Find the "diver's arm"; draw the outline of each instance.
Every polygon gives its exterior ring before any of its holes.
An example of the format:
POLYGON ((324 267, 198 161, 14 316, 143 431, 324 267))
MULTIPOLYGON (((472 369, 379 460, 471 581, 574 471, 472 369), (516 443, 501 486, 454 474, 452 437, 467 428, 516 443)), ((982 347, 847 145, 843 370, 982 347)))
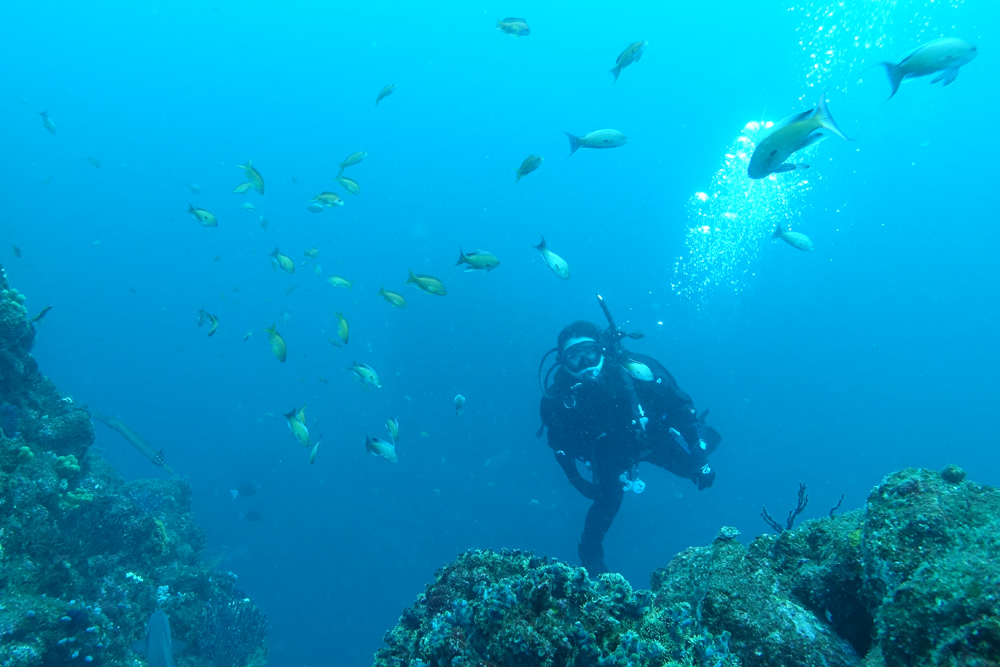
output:
POLYGON ((570 483, 583 495, 589 499, 597 498, 598 488, 595 484, 584 479, 577 468, 575 459, 561 450, 555 450, 555 455, 556 459, 560 466, 564 471, 570 483))

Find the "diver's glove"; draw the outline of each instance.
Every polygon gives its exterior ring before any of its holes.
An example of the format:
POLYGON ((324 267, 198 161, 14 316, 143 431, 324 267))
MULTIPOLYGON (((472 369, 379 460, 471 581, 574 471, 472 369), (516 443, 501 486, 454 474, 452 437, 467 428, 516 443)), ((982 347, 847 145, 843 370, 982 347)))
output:
POLYGON ((711 468, 709 464, 705 463, 699 470, 693 481, 697 484, 699 491, 711 487, 714 482, 716 475, 715 471, 711 468))

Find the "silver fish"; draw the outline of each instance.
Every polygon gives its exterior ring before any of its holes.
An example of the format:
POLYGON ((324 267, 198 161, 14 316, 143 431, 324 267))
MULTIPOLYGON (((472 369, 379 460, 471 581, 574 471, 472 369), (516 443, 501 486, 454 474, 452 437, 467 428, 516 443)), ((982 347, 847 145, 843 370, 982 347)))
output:
POLYGON ((883 62, 893 90, 888 99, 893 98, 904 78, 916 78, 942 72, 931 83, 943 81, 945 86, 953 82, 957 76, 960 67, 970 62, 977 54, 977 47, 964 40, 955 38, 939 38, 926 43, 912 50, 897 63, 883 62))
POLYGON ((586 134, 578 137, 567 132, 562 132, 568 137, 570 145, 570 156, 574 154, 579 148, 595 148, 595 149, 619 147, 627 143, 628 139, 622 132, 612 129, 603 129, 586 134))

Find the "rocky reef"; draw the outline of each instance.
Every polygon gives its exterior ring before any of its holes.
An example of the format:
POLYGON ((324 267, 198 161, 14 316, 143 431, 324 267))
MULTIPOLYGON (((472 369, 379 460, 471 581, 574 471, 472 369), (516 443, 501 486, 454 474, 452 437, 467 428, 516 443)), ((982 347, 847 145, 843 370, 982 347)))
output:
POLYGON ((734 529, 723 528, 711 545, 687 549, 652 575, 652 591, 635 591, 619 575, 605 574, 593 582, 583 569, 520 552, 471 551, 444 567, 384 639, 387 646, 376 653, 375 667, 454 667, 731 666, 986 667, 1000 664, 1000 491, 968 481, 961 469, 950 465, 940 472, 910 468, 890 475, 872 491, 864 507, 842 515, 810 521, 793 530, 758 537, 745 547, 734 529))
POLYGON ((125 484, 105 461, 89 450, 94 438, 89 412, 58 392, 50 380, 40 374, 31 353, 36 331, 25 307, 25 297, 10 287, 0 266, 0 667, 30 667, 69 664, 134 665, 142 658, 129 647, 144 635, 147 620, 157 608, 167 613, 173 637, 187 643, 189 648, 176 659, 181 667, 241 667, 266 663, 264 615, 235 588, 236 574, 219 572, 198 557, 205 545, 205 533, 191 520, 191 487, 183 480, 141 480, 125 484))

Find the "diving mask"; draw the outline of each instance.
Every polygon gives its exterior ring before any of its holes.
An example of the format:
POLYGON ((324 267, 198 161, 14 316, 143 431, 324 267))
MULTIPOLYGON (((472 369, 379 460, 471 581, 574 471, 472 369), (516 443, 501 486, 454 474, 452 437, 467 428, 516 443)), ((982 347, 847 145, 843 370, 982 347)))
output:
POLYGON ((569 340, 565 349, 560 355, 561 362, 565 369, 571 374, 578 377, 589 372, 593 377, 599 374, 603 364, 603 347, 591 338, 582 337, 569 340))

